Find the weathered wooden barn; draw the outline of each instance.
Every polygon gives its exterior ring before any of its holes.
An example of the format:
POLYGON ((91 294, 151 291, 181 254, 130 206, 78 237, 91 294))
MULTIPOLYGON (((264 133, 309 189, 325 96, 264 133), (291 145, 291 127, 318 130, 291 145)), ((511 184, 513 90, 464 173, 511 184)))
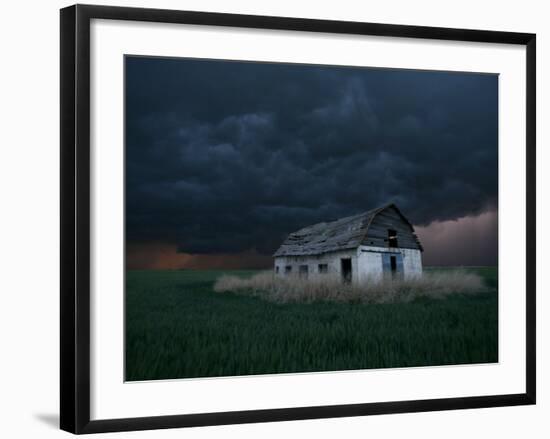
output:
POLYGON ((309 279, 330 275, 340 278, 343 282, 357 284, 379 281, 385 277, 394 279, 399 278, 409 279, 422 275, 422 264, 421 253, 423 249, 412 225, 393 203, 369 211, 334 221, 315 224, 294 232, 289 235, 274 255, 274 269, 277 276, 296 276, 309 279))

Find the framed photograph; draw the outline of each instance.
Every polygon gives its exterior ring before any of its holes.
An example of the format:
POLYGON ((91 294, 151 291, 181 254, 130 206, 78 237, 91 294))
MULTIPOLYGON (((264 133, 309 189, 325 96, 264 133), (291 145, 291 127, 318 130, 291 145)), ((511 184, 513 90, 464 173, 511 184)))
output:
POLYGON ((61 428, 74 433, 87 433, 535 404, 535 34, 181 11, 76 5, 61 10, 61 428))

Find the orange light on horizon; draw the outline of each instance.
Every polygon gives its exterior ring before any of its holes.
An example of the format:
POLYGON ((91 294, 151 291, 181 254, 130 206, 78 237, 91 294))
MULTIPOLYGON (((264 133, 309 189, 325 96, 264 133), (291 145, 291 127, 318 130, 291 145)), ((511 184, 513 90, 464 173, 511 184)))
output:
POLYGON ((127 269, 163 270, 192 269, 258 269, 271 267, 273 260, 271 255, 264 255, 259 253, 254 249, 238 253, 230 254, 225 253, 215 254, 197 254, 181 253, 177 251, 177 245, 173 244, 158 242, 148 242, 144 243, 128 243, 126 251, 126 265, 127 269))

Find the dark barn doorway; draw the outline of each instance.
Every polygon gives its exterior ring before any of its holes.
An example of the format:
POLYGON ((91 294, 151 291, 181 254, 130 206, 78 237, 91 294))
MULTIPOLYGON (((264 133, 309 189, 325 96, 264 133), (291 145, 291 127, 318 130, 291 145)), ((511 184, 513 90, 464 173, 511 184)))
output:
POLYGON ((396 258, 395 256, 391 256, 390 259, 391 274, 392 278, 394 278, 396 274, 397 270, 397 263, 396 258))
POLYGON ((385 278, 386 277, 389 279, 402 279, 404 271, 403 266, 403 256, 397 253, 391 254, 386 253, 382 255, 382 267, 385 278))
POLYGON ((344 283, 351 283, 352 277, 352 267, 351 258, 342 258, 341 261, 341 269, 342 279, 344 283))

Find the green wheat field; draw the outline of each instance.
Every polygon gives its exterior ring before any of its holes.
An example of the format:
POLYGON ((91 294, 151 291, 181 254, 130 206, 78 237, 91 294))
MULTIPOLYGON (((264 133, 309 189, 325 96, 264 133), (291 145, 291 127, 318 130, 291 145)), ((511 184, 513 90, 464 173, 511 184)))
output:
POLYGON ((496 267, 471 269, 482 276, 486 284, 492 287, 492 291, 473 295, 452 295, 443 299, 421 298, 409 303, 371 304, 349 303, 272 303, 256 297, 213 292, 213 283, 223 274, 250 276, 257 271, 211 271, 193 270, 171 271, 128 271, 126 281, 126 362, 125 376, 127 381, 283 373, 483 363, 498 361, 498 300, 496 267))

